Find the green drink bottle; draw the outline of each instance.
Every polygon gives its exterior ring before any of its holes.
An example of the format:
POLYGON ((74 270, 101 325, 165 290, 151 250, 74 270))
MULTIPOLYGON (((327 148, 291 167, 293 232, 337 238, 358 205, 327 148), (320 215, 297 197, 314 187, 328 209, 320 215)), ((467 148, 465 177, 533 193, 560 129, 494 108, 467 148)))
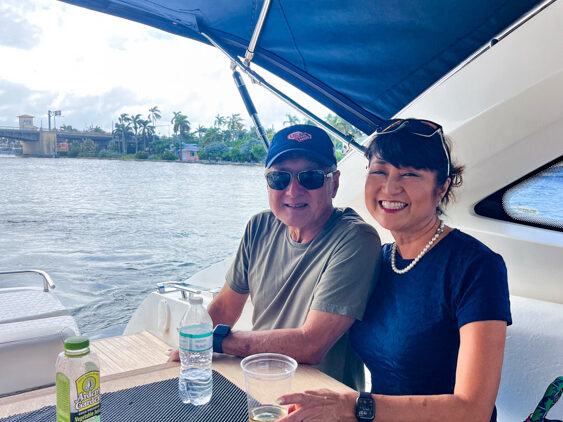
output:
POLYGON ((100 422, 100 414, 101 410, 100 403, 101 396, 100 387, 99 361, 95 353, 89 350, 89 338, 82 336, 68 337, 64 342, 65 350, 58 355, 56 366, 57 422, 100 422))

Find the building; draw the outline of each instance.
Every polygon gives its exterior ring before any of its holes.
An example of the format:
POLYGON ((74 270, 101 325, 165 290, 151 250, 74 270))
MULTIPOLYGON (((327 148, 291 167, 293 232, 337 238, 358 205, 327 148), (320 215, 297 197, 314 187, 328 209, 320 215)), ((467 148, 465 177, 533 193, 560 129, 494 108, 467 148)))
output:
POLYGON ((19 128, 22 129, 32 130, 36 130, 39 128, 35 126, 34 126, 33 122, 34 116, 24 114, 24 115, 17 116, 19 119, 19 128))
POLYGON ((198 161, 199 159, 198 155, 199 147, 195 144, 182 144, 181 156, 181 160, 186 161, 198 161))

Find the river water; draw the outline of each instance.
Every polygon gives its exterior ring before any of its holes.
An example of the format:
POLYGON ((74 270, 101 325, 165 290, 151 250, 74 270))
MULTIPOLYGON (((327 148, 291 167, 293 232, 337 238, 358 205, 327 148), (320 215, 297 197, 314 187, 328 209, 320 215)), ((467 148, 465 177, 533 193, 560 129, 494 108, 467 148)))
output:
POLYGON ((0 270, 41 269, 50 274, 57 286, 55 293, 71 311, 82 333, 95 338, 121 334, 134 310, 158 282, 184 280, 198 271, 235 253, 247 221, 251 215, 268 207, 262 166, 213 165, 209 164, 78 159, 27 158, 0 156, 0 270))

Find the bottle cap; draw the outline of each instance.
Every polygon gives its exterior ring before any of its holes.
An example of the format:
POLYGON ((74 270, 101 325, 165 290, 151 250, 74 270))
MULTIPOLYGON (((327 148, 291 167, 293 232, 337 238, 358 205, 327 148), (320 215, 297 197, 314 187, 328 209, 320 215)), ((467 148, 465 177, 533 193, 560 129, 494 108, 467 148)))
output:
POLYGON ((82 336, 72 336, 64 340, 64 345, 65 349, 70 350, 79 350, 84 349, 89 347, 89 341, 88 337, 82 336))
POLYGON ((202 304, 203 302, 203 298, 200 296, 191 295, 189 299, 189 303, 192 304, 202 304))

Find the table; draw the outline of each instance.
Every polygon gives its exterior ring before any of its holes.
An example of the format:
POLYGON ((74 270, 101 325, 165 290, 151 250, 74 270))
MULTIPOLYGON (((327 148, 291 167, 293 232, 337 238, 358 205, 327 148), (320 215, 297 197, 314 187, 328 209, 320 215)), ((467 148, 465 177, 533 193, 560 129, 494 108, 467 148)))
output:
MULTIPOLYGON (((165 380, 176 378, 179 373, 179 363, 171 362, 125 372, 102 376, 101 381, 102 394, 108 393, 165 380)), ((56 404, 56 397, 55 386, 41 389, 8 397, 0 398, 0 418, 31 411, 56 404)), ((351 391, 350 388, 312 367, 307 365, 298 365, 292 384, 292 391, 297 392, 310 389, 328 388, 340 392, 351 391)), ((239 388, 244 390, 244 380, 239 358, 225 355, 214 354, 213 369, 225 377, 239 388)), ((102 401, 102 418, 103 414, 103 399, 102 401)))

